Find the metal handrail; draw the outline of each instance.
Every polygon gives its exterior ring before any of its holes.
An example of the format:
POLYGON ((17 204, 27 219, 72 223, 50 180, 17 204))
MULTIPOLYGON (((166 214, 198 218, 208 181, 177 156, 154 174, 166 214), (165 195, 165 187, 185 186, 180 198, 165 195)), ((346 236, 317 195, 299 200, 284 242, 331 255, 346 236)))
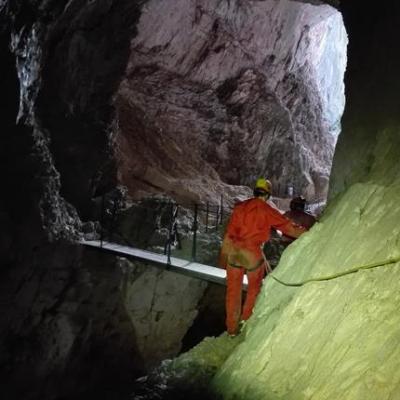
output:
MULTIPOLYGON (((218 205, 213 205, 208 202, 191 204, 191 209, 193 209, 193 222, 191 227, 192 237, 191 261, 196 261, 197 253, 197 245, 199 228, 202 224, 206 233, 213 229, 217 232, 224 223, 224 216, 228 214, 230 207, 224 206, 223 199, 222 194, 218 205)), ((178 250, 182 248, 179 231, 178 222, 178 209, 188 209, 190 208, 175 202, 162 201, 156 201, 160 208, 160 213, 155 216, 155 218, 159 217, 165 210, 165 206, 171 206, 170 217, 170 221, 168 229, 168 236, 164 246, 164 253, 167 257, 166 267, 168 268, 171 264, 171 255, 173 246, 178 246, 178 250)), ((100 247, 102 247, 106 237, 112 240, 115 234, 115 229, 116 219, 119 213, 121 205, 119 199, 111 198, 107 201, 112 203, 110 207, 106 207, 106 198, 103 194, 101 201, 100 226, 101 224, 100 241, 100 247), (108 214, 109 218, 105 218, 108 214)), ((154 207, 150 207, 136 202, 135 206, 142 209, 146 209, 154 211, 154 207)), ((121 233, 117 232, 118 238, 130 245, 130 241, 123 237, 121 233)))

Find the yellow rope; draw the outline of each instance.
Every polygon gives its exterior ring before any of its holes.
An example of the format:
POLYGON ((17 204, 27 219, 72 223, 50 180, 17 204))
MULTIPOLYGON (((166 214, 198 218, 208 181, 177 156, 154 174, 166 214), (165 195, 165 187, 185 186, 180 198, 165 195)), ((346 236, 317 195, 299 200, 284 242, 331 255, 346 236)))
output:
POLYGON ((363 270, 370 269, 390 264, 394 264, 400 262, 400 256, 395 258, 391 258, 387 260, 373 263, 360 266, 338 273, 330 275, 323 277, 306 279, 306 280, 294 283, 289 283, 281 280, 275 276, 271 274, 270 275, 274 280, 283 285, 293 287, 299 287, 311 282, 316 282, 332 280, 337 278, 363 270))

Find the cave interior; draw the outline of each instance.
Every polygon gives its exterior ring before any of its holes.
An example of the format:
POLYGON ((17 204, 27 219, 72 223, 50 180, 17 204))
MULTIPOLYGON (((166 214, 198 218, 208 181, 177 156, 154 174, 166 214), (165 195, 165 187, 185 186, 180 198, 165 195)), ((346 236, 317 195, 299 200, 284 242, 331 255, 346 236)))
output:
POLYGON ((400 399, 399 309, 400 221, 400 108, 399 50, 400 4, 392 0, 369 6, 363 1, 275 0, 57 0, 5 0, 0 3, 1 107, 3 140, 0 152, 2 182, 5 189, 0 201, 0 286, 0 341, 1 391, 7 399, 159 399, 202 398, 254 400, 292 399, 347 400, 400 399), (302 282, 288 287, 266 277, 253 314, 243 333, 233 340, 224 333, 224 287, 150 266, 143 262, 85 248, 79 241, 109 237, 115 241, 162 254, 176 221, 180 237, 174 237, 173 255, 190 261, 196 231, 196 261, 216 266, 224 226, 234 204, 252 195, 252 184, 261 175, 272 181, 274 204, 285 212, 292 196, 304 196, 319 222, 283 252, 272 245, 266 252, 274 261, 274 274, 285 282, 302 282), (179 214, 171 214, 172 205, 179 204, 179 214), (194 231, 194 209, 200 219, 194 231))

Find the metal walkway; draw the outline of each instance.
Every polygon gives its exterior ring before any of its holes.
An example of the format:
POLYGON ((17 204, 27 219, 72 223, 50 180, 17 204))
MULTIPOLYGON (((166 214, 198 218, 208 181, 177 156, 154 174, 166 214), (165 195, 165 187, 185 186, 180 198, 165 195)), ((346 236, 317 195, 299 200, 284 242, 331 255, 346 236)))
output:
MULTIPOLYGON (((79 243, 85 246, 99 250, 113 253, 117 255, 133 258, 147 264, 150 264, 168 271, 170 271, 182 274, 199 279, 205 280, 222 285, 226 285, 226 271, 223 269, 195 262, 191 262, 186 260, 174 257, 170 257, 170 263, 168 263, 168 256, 151 252, 110 242, 97 240, 93 241, 88 241, 82 240, 79 243)), ((247 277, 245 274, 243 281, 243 288, 247 290, 247 277)))

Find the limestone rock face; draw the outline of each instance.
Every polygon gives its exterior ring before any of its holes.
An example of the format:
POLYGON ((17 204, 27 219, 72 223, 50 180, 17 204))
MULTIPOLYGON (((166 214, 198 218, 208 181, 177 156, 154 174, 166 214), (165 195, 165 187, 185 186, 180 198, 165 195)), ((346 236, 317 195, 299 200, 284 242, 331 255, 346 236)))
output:
POLYGON ((400 305, 399 286, 400 263, 399 240, 400 236, 398 199, 400 195, 399 115, 398 111, 399 97, 398 72, 400 61, 397 45, 399 30, 399 3, 389 0, 381 9, 364 9, 353 3, 343 3, 344 18, 349 30, 349 63, 347 79, 348 94, 342 132, 335 156, 330 204, 321 221, 286 251, 275 273, 278 277, 287 282, 299 282, 312 278, 344 274, 331 280, 310 283, 300 287, 287 287, 279 284, 272 279, 267 279, 257 305, 255 314, 247 326, 245 341, 231 356, 217 375, 215 385, 225 399, 306 399, 333 400, 341 398, 349 400, 395 398, 399 396, 399 343, 400 337, 398 309, 400 305), (350 274, 345 274, 349 269, 374 263, 379 266, 350 274))
POLYGON ((137 350, 142 358, 145 368, 155 367, 162 360, 176 356, 180 351, 183 338, 197 315, 197 305, 207 286, 206 282, 143 265, 132 264, 123 260, 125 274, 122 284, 125 308, 129 316, 136 338, 137 350))
POLYGON ((117 134, 120 180, 129 187, 131 193, 165 191, 176 197, 193 199, 196 193, 203 198, 215 198, 215 194, 225 190, 221 181, 234 185, 251 185, 256 177, 264 174, 271 178, 278 193, 285 194, 288 185, 311 197, 322 196, 326 191, 335 140, 344 103, 343 76, 346 60, 346 35, 340 14, 329 6, 314 6, 289 1, 229 2, 211 0, 198 2, 182 0, 171 2, 152 0, 146 4, 138 25, 138 33, 131 43, 130 62, 116 97, 117 117, 117 134))

